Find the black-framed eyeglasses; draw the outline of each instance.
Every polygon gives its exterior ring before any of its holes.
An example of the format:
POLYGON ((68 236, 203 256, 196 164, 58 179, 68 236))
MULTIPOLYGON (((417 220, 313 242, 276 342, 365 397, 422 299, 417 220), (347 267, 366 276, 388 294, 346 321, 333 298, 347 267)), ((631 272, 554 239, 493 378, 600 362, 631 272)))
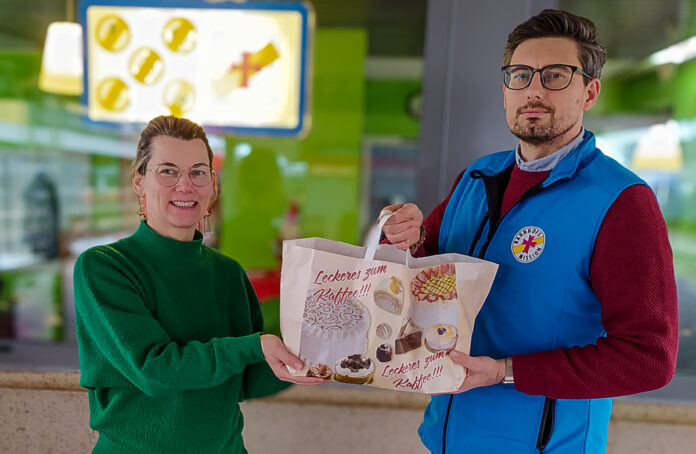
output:
POLYGON ((577 71, 589 79, 593 78, 585 72, 579 67, 571 65, 559 64, 553 64, 538 69, 525 65, 510 65, 501 67, 505 86, 512 90, 521 90, 526 88, 530 85, 535 73, 539 73, 542 86, 549 90, 562 90, 568 87, 572 81, 573 76, 577 71))
MULTIPOLYGON (((147 169, 155 174, 157 180, 162 186, 171 187, 177 184, 181 178, 182 172, 179 167, 173 164, 164 163, 158 165, 153 169, 147 169)), ((191 183, 195 186, 200 187, 205 186, 211 182, 215 171, 206 164, 198 164, 187 170, 191 183)))

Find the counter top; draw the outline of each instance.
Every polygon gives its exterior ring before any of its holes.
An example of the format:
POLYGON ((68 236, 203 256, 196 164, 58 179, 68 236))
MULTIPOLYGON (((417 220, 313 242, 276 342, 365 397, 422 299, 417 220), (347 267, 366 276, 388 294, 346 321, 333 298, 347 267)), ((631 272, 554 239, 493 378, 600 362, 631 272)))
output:
MULTIPOLYGON (((388 390, 372 387, 363 388, 358 386, 335 383, 319 386, 294 386, 265 400, 278 402, 380 408, 405 409, 424 409, 429 401, 429 396, 421 393, 388 390)), ((696 406, 656 402, 644 402, 619 399, 614 401, 613 420, 663 424, 696 425, 696 406)), ((52 372, 0 370, 0 388, 69 391, 86 391, 79 384, 79 372, 52 372)))
POLYGON ((66 391, 86 391, 79 384, 79 380, 80 376, 79 372, 50 372, 30 371, 0 370, 0 388, 9 388, 66 391))

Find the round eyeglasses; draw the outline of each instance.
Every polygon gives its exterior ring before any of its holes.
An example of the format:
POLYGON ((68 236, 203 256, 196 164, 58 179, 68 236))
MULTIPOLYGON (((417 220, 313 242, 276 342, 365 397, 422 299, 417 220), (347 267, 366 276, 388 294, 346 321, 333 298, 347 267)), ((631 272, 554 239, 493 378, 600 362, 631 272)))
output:
POLYGON ((568 87, 572 81, 573 76, 577 71, 589 79, 593 78, 577 66, 561 64, 553 64, 538 69, 525 65, 510 65, 502 67, 503 79, 505 86, 512 90, 521 90, 526 88, 530 85, 535 73, 539 73, 542 86, 549 90, 562 90, 568 87))
MULTIPOLYGON (((181 178, 182 172, 178 166, 171 164, 161 164, 152 169, 147 169, 155 174, 157 180, 162 186, 171 187, 177 184, 181 178)), ((213 174, 215 173, 208 165, 202 164, 198 164, 191 168, 187 172, 191 182, 195 186, 200 187, 205 186, 211 182, 213 174)))

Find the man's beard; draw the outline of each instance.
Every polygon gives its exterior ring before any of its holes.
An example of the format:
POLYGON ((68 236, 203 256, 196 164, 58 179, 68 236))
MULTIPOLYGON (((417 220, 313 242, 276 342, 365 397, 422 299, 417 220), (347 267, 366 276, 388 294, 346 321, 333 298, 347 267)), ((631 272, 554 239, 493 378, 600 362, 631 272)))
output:
POLYGON ((573 128, 572 124, 564 128, 555 123, 555 111, 552 107, 541 104, 534 104, 521 107, 517 110, 515 119, 512 125, 509 126, 510 131, 523 142, 533 145, 538 145, 550 142, 565 134, 573 128), (531 121, 529 125, 525 126, 520 125, 518 119, 524 110, 533 108, 542 108, 548 111, 550 117, 548 123, 544 124, 535 124, 535 121, 531 121))

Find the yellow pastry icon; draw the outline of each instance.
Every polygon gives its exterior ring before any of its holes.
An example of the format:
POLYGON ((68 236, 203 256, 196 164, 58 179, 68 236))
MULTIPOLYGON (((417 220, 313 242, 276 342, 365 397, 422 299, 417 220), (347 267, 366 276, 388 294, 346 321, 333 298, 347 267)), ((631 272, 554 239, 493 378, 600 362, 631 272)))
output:
POLYGON ((135 51, 132 55, 129 62, 129 73, 139 82, 146 85, 151 85, 157 82, 160 78, 164 70, 164 65, 160 56, 153 50, 146 47, 142 47, 135 51))
POLYGON ((104 109, 115 112, 119 112, 125 109, 129 103, 129 90, 127 85, 121 80, 117 78, 111 77, 98 82, 96 89, 96 97, 99 103, 104 109))
POLYGON ((163 103, 169 110, 171 115, 179 117, 188 112, 191 111, 195 103, 195 90, 191 84, 183 80, 179 79, 168 82, 165 87, 163 93, 163 103))
POLYGON ((188 19, 177 17, 168 21, 163 29, 162 38, 166 46, 174 52, 186 53, 191 51, 196 45, 196 31, 194 26, 188 19))
POLYGON ((396 295, 397 295, 402 292, 403 286, 403 285, 399 279, 393 276, 390 279, 389 289, 396 295))
POLYGON ((95 33, 97 42, 105 49, 112 52, 116 52, 121 50, 126 47, 130 40, 130 31, 128 26, 124 20, 117 15, 109 14, 100 19, 96 26, 95 33))

